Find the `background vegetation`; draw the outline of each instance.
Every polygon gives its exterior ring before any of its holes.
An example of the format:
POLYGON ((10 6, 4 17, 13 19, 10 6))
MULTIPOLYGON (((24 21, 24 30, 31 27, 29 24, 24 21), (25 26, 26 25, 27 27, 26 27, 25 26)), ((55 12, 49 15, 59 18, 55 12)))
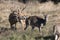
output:
POLYGON ((53 27, 56 23, 60 22, 60 3, 56 4, 56 5, 52 2, 51 1, 43 3, 39 3, 38 1, 30 1, 25 4, 21 2, 15 1, 16 0, 12 1, 8 1, 2 0, 4 1, 1 0, 0 3, 0 40, 54 40, 53 31, 53 27), (17 23, 17 29, 19 30, 13 31, 9 29, 10 27, 10 25, 8 19, 10 12, 11 14, 11 9, 14 10, 18 10, 18 8, 21 12, 21 9, 25 7, 25 6, 27 7, 23 10, 23 14, 26 14, 27 18, 29 16, 35 15, 43 18, 45 17, 42 15, 47 14, 48 14, 48 21, 46 25, 46 27, 45 25, 39 33, 38 28, 35 28, 33 32, 32 33, 31 28, 30 25, 26 31, 25 31, 21 29, 25 27, 26 26, 22 27, 20 23, 17 23))

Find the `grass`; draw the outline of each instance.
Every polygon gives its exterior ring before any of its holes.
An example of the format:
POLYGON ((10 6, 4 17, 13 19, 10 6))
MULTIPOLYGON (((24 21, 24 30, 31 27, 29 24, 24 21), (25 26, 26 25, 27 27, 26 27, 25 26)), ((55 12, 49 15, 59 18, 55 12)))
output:
POLYGON ((53 40, 54 38, 53 33, 52 33, 47 30, 45 29, 47 28, 43 28, 40 33, 38 30, 39 29, 34 29, 33 33, 31 30, 31 28, 29 28, 25 31, 21 31, 23 30, 19 31, 19 30, 13 31, 8 29, 6 30, 3 29, 4 31, 1 30, 0 37, 1 40, 53 40))
POLYGON ((45 28, 42 28, 41 32, 38 31, 38 28, 35 28, 33 32, 31 31, 31 27, 27 27, 29 28, 25 31, 26 30, 21 30, 21 29, 21 25, 17 25, 18 29, 19 27, 20 29, 19 29, 15 31, 13 31, 9 29, 10 27, 8 20, 8 17, 11 12, 10 9, 11 11, 10 7, 11 8, 14 10, 20 8, 21 8, 20 10, 21 12, 21 10, 25 5, 25 4, 21 3, 16 3, 14 2, 13 4, 9 3, 2 3, 1 2, 0 7, 2 11, 0 11, 0 16, 1 14, 0 19, 0 21, 3 21, 1 22, 0 23, 0 40, 54 40, 53 30, 53 26, 56 22, 60 22, 58 19, 58 18, 60 15, 60 10, 59 12, 60 8, 60 4, 56 5, 52 4, 54 3, 49 2, 41 4, 37 3, 35 4, 33 3, 29 4, 31 3, 26 4, 27 5, 25 10, 24 8, 23 14, 25 11, 27 15, 28 13, 28 16, 34 15, 44 18, 44 16, 42 15, 47 14, 49 15, 47 25, 43 27, 45 28), (5 10, 5 11, 4 12, 4 10, 5 10), (8 10, 8 11, 7 12, 7 10, 8 10))

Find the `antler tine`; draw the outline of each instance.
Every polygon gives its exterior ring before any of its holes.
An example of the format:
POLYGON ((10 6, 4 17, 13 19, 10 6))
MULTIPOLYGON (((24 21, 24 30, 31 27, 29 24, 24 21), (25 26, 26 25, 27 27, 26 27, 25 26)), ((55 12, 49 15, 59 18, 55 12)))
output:
POLYGON ((12 13, 13 9, 13 8, 11 7, 10 9, 12 13))
POLYGON ((26 7, 26 6, 20 11, 22 12, 26 7))
POLYGON ((19 12, 21 10, 18 9, 17 11, 19 12))
POLYGON ((42 13, 44 17, 46 15, 43 11, 42 13))

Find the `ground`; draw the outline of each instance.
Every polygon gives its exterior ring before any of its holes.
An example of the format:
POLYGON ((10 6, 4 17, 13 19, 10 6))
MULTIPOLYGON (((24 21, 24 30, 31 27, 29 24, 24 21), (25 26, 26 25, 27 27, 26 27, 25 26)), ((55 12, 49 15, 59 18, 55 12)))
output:
POLYGON ((53 31, 53 27, 56 23, 60 22, 60 3, 56 5, 51 2, 48 2, 40 4, 41 3, 35 2, 30 2, 25 4, 18 2, 2 2, 4 3, 0 3, 0 40, 54 40, 53 31), (33 32, 31 32, 31 28, 30 25, 26 31, 21 29, 25 27, 26 26, 22 27, 21 24, 22 23, 17 23, 17 30, 12 31, 10 28, 10 25, 8 19, 9 15, 11 12, 11 10, 18 10, 18 8, 21 12, 22 8, 26 7, 25 6, 27 7, 22 11, 23 15, 25 14, 27 17, 30 16, 34 15, 44 18, 44 16, 42 15, 47 14, 48 16, 48 20, 46 26, 45 25, 39 33, 38 28, 35 28, 33 32))

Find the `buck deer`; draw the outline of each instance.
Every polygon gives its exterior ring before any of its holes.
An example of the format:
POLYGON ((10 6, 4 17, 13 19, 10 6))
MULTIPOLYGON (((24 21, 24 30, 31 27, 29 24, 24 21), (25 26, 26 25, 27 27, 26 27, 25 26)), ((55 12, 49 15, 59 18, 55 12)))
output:
MULTIPOLYGON (((16 23, 19 22, 21 23, 22 22, 20 21, 26 17, 23 17, 19 14, 23 14, 21 13, 23 12, 19 13, 19 9, 18 11, 12 11, 12 13, 10 13, 9 17, 9 21, 11 28, 11 29, 15 29, 16 31, 16 23), (15 27, 12 26, 15 25, 15 27)), ((26 7, 25 7, 21 10, 23 11, 26 7)))

